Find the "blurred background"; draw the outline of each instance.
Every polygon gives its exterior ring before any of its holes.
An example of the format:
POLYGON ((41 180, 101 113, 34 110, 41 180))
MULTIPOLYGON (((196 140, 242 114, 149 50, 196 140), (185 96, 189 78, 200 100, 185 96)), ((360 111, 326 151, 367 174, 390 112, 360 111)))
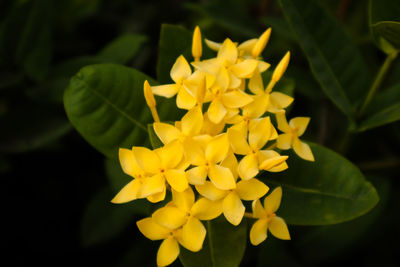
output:
MULTIPOLYGON (((347 120, 328 99, 313 76, 306 58, 283 14, 279 4, 276 0, 158 1, 110 0, 0 0, 0 168, 2 195, 2 266, 25 266, 37 263, 43 266, 75 266, 82 264, 93 266, 155 266, 155 254, 160 243, 147 240, 138 232, 135 222, 150 210, 146 202, 139 201, 123 205, 112 205, 109 201, 130 178, 121 173, 118 162, 108 160, 85 141, 70 124, 65 114, 62 97, 71 77, 85 65, 108 62, 117 63, 135 68, 155 78, 161 24, 165 23, 183 26, 192 32, 196 24, 200 26, 204 37, 221 43, 226 36, 238 42, 257 37, 268 27, 272 27, 272 37, 263 55, 267 62, 276 65, 287 50, 291 51, 291 62, 285 75, 296 100, 290 116, 302 115, 312 117, 306 138, 340 152, 359 167, 378 190, 381 202, 370 212, 352 221, 332 226, 311 227, 289 226, 293 240, 289 242, 280 241, 271 236, 261 245, 255 248, 248 242, 242 266, 334 266, 348 264, 363 266, 398 266, 399 210, 399 170, 400 128, 398 122, 362 132, 348 144, 343 145, 347 120)), ((328 15, 340 25, 360 50, 369 71, 364 82, 369 86, 385 57, 372 40, 368 24, 368 1, 325 0, 319 2, 328 15)), ((382 84, 381 88, 400 83, 400 60, 393 63, 382 84)), ((337 47, 337 53, 341 53, 341 47, 337 47)), ((173 266, 181 266, 178 260, 173 266)))

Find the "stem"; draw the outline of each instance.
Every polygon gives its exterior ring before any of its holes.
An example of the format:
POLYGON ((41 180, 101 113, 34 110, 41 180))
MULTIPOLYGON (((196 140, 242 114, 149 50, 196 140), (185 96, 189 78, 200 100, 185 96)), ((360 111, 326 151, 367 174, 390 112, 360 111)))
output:
POLYGON ((391 54, 387 55, 387 56, 376 77, 365 99, 363 104, 360 109, 358 115, 361 117, 364 113, 366 109, 375 95, 381 84, 392 62, 397 56, 398 52, 394 52, 391 54))
POLYGON ((246 212, 245 211, 244 217, 255 219, 252 213, 246 212))

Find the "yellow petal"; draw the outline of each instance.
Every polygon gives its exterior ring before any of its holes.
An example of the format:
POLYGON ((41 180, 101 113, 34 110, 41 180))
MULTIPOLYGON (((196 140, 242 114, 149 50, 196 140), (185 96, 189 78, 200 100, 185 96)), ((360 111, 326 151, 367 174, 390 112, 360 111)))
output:
POLYGON ((214 93, 215 92, 218 90, 223 91, 225 91, 229 86, 230 80, 230 76, 228 72, 225 67, 221 67, 218 72, 216 76, 215 87, 212 88, 214 93))
POLYGON ((187 136, 191 136, 198 135, 200 132, 203 126, 203 115, 200 107, 195 107, 187 112, 182 119, 181 130, 182 128, 182 133, 187 136))
POLYGON ((141 187, 141 183, 138 179, 134 179, 122 188, 119 192, 111 201, 113 203, 125 203, 133 200, 138 198, 138 192, 140 191, 141 187))
POLYGON ((231 129, 235 130, 241 133, 241 135, 245 137, 246 141, 247 140, 248 132, 248 127, 251 121, 244 121, 244 120, 230 127, 228 130, 231 129))
POLYGON ((308 144, 307 144, 303 142, 297 138, 296 137, 293 141, 293 148, 296 154, 300 157, 306 160, 311 161, 315 161, 313 154, 308 144))
POLYGON ((290 53, 289 50, 281 60, 277 66, 274 71, 271 79, 276 82, 280 80, 281 76, 282 77, 286 70, 290 59, 290 53))
POLYGON ((210 121, 207 111, 204 115, 204 120, 202 132, 213 136, 220 134, 223 130, 225 126, 225 123, 222 119, 220 123, 216 124, 210 121))
POLYGON ((164 200, 166 195, 166 187, 164 184, 163 190, 161 192, 150 195, 147 198, 147 200, 152 203, 156 203, 164 200))
POLYGON ((292 129, 296 129, 297 136, 302 136, 305 131, 309 123, 310 119, 309 117, 297 117, 290 120, 289 124, 292 129))
POLYGON ((155 152, 144 147, 133 147, 132 149, 134 156, 136 159, 138 164, 145 172, 152 173, 157 173, 161 167, 161 161, 157 154, 155 152))
POLYGON ((232 90, 234 91, 227 92, 223 94, 222 98, 222 102, 225 107, 232 108, 239 108, 244 106, 252 102, 253 102, 253 98, 247 94, 240 90, 232 90))
POLYGON ((181 83, 182 81, 190 76, 192 72, 190 66, 186 60, 182 55, 180 55, 175 62, 170 72, 170 75, 173 81, 177 83, 181 83))
POLYGON ((280 165, 281 164, 285 161, 287 160, 288 156, 281 156, 278 154, 279 155, 275 156, 265 159, 260 163, 259 168, 263 170, 268 170, 275 167, 280 165))
POLYGON ((202 185, 206 181, 207 175, 208 172, 206 167, 204 166, 200 166, 192 168, 186 172, 186 176, 189 183, 193 185, 202 185))
POLYGON ((144 236, 151 240, 156 240, 165 239, 169 235, 170 231, 169 229, 159 225, 150 217, 137 221, 136 223, 139 230, 144 236))
POLYGON ((247 142, 246 137, 243 133, 244 132, 239 132, 239 130, 237 130, 231 127, 232 128, 229 128, 227 132, 228 134, 229 140, 231 144, 233 151, 235 154, 244 155, 251 153, 251 149, 247 142))
POLYGON ((268 42, 271 34, 271 28, 268 28, 258 39, 252 50, 252 56, 255 58, 259 56, 261 54, 268 42))
POLYGON ((279 130, 285 133, 287 133, 291 132, 291 128, 288 123, 286 119, 286 116, 284 111, 280 111, 282 112, 278 112, 275 114, 276 116, 278 127, 279 130))
POLYGON ((209 181, 207 181, 202 185, 196 185, 195 187, 199 194, 212 201, 216 201, 226 196, 227 191, 222 190, 217 188, 214 184, 209 181))
POLYGON ((195 197, 194 193, 191 187, 188 187, 187 189, 182 192, 179 192, 173 189, 170 191, 172 191, 172 195, 173 203, 175 206, 183 211, 188 212, 190 211, 194 203, 195 197))
MULTIPOLYGON (((244 79, 238 78, 237 76, 233 75, 235 74, 231 71, 228 72, 229 76, 229 84, 228 88, 237 89, 244 85, 244 81, 242 84, 242 80, 244 79)), ((244 87, 243 90, 244 92, 244 87)))
POLYGON ((272 92, 270 95, 271 98, 271 102, 274 103, 277 108, 282 109, 288 107, 294 100, 294 98, 282 93, 278 92, 272 92))
POLYGON ((269 94, 263 94, 259 95, 253 96, 254 101, 251 103, 247 105, 242 108, 243 114, 245 117, 255 119, 261 117, 267 110, 268 104, 269 106, 269 101, 270 97, 269 94))
POLYGON ((193 57, 195 60, 199 60, 202 54, 202 42, 200 28, 197 26, 196 26, 193 34, 192 43, 192 53, 193 57))
POLYGON ((250 231, 250 240, 253 246, 254 245, 255 246, 260 244, 262 242, 267 238, 267 230, 268 224, 267 220, 263 219, 259 219, 261 220, 257 220, 253 225, 250 231))
POLYGON ((148 196, 162 192, 165 188, 165 180, 162 176, 161 174, 156 174, 150 177, 146 177, 141 180, 142 182, 141 191, 140 193, 141 197, 148 197, 148 196))
POLYGON ((169 265, 174 262, 179 255, 180 251, 178 243, 174 237, 169 237, 163 241, 158 250, 157 255, 157 266, 165 266, 169 265))
POLYGON ((213 123, 215 124, 219 124, 223 119, 227 113, 227 110, 219 99, 214 99, 211 103, 209 107, 207 112, 209 120, 213 123))
POLYGON ((222 44, 222 45, 218 52, 217 58, 223 61, 223 64, 231 64, 229 65, 235 64, 236 61, 238 56, 238 51, 236 46, 228 37, 222 44))
POLYGON ((271 65, 269 63, 262 61, 259 60, 258 63, 258 71, 261 73, 267 70, 271 65))
POLYGON ((171 230, 176 229, 181 226, 185 223, 187 219, 186 217, 186 213, 178 208, 173 206, 165 206, 155 211, 152 215, 153 220, 158 224, 166 228, 171 229, 171 230))
POLYGON ((165 146, 155 150, 155 151, 161 160, 162 166, 164 170, 168 169, 172 169, 176 167, 181 161, 183 156, 183 147, 179 140, 175 140, 171 142, 165 145, 165 146))
POLYGON ((190 217, 185 225, 183 226, 182 231, 182 242, 187 249, 193 252, 197 252, 197 251, 201 250, 206 234, 206 230, 204 226, 197 218, 191 217, 190 217))
MULTIPOLYGON (((212 58, 207 60, 191 62, 192 66, 194 66, 196 69, 212 75, 216 75, 218 72, 220 68, 220 66, 218 63, 216 58, 212 58)), ((209 88, 209 82, 211 82, 211 80, 210 80, 208 81, 207 82, 207 88, 209 88)))
POLYGON ((201 198, 195 202, 191 210, 191 215, 199 219, 200 220, 211 220, 218 217, 222 212, 222 201, 218 200, 219 201, 212 201, 206 198, 201 198))
POLYGON ((290 235, 287 226, 285 222, 282 218, 276 216, 271 219, 268 226, 270 232, 276 237, 283 240, 290 240, 290 235))
POLYGON ((258 65, 258 61, 253 59, 247 59, 243 61, 232 66, 231 69, 231 70, 237 77, 242 78, 251 78, 258 65))
POLYGON ((250 147, 254 150, 259 150, 267 143, 271 136, 271 127, 272 125, 269 117, 259 119, 255 120, 252 121, 254 122, 249 129, 249 143, 250 147))
POLYGON ((242 158, 239 163, 238 168, 238 173, 240 177, 244 180, 248 180, 256 176, 259 172, 258 163, 256 156, 253 154, 249 154, 242 158))
POLYGON ((267 215, 259 199, 255 199, 257 200, 252 201, 252 205, 253 217, 258 218, 263 218, 267 215))
POLYGON ((264 87, 262 77, 260 71, 256 70, 255 70, 252 77, 250 78, 248 86, 250 91, 254 94, 259 95, 264 94, 264 87))
POLYGON ((240 181, 237 185, 236 191, 241 199, 246 200, 254 200, 258 199, 262 197, 268 192, 269 189, 270 188, 260 181, 254 178, 247 181, 240 181))
POLYGON ((224 215, 228 221, 232 224, 236 226, 239 225, 243 217, 245 212, 245 208, 236 192, 231 192, 224 198, 223 203, 223 211, 224 215))
POLYGON ((152 90, 155 95, 162 96, 168 98, 170 98, 174 96, 179 90, 179 86, 178 86, 175 84, 166 84, 168 85, 151 86, 152 90))
POLYGON ((153 128, 156 134, 163 144, 167 144, 170 143, 170 142, 180 138, 181 134, 181 133, 177 128, 172 125, 165 123, 160 122, 156 122, 154 123, 153 124, 153 128))
POLYGON ((280 205, 282 196, 282 189, 280 186, 276 188, 264 199, 264 205, 265 211, 269 214, 275 213, 278 209, 280 205))
POLYGON ((177 96, 176 103, 178 108, 188 110, 192 108, 196 105, 196 98, 188 92, 189 91, 182 86, 179 91, 177 96))
POLYGON ((189 185, 187 180, 185 171, 176 169, 172 169, 164 172, 164 174, 169 185, 175 190, 179 192, 182 192, 187 189, 189 185))
POLYGON ((222 134, 213 138, 208 144, 206 148, 205 155, 208 162, 216 163, 220 162, 227 156, 229 149, 230 145, 229 140, 227 134, 222 134))
POLYGON ((205 165, 206 161, 205 156, 205 150, 199 142, 191 138, 186 138, 183 143, 186 158, 189 163, 196 166, 200 166, 205 165))
POLYGON ((209 167, 209 177, 212 183, 218 188, 222 190, 227 190, 234 189, 236 186, 235 180, 232 173, 229 168, 217 165, 212 165, 210 166, 209 167))
POLYGON ((286 133, 288 134, 280 134, 277 139, 277 147, 280 149, 286 150, 291 148, 292 144, 293 136, 291 133, 286 133))
POLYGON ((253 39, 248 40, 242 43, 238 46, 238 49, 239 51, 244 53, 245 54, 251 54, 251 52, 254 46, 257 42, 258 40, 257 38, 253 38, 253 39))
POLYGON ((235 180, 236 181, 238 177, 239 176, 237 171, 238 169, 238 162, 236 157, 232 151, 230 152, 229 152, 227 156, 220 164, 222 166, 230 169, 235 180))
POLYGON ((132 151, 133 150, 121 148, 119 150, 119 159, 123 172, 133 177, 137 177, 138 176, 143 175, 143 171, 138 164, 136 160, 132 151))
POLYGON ((152 108, 156 107, 156 101, 150 85, 147 80, 145 80, 144 85, 144 95, 146 102, 148 106, 148 107, 152 108))
POLYGON ((208 47, 212 50, 217 51, 221 48, 222 44, 220 43, 215 42, 207 39, 205 39, 205 42, 208 47))
POLYGON ((289 167, 288 166, 286 162, 284 162, 280 164, 275 167, 272 168, 267 171, 271 172, 280 172, 285 170, 289 167))

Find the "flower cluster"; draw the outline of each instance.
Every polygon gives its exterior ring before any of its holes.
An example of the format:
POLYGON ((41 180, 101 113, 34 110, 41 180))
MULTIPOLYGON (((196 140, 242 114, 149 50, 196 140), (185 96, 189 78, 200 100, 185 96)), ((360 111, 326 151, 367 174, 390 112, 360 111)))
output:
POLYGON ((222 44, 206 40, 206 44, 218 53, 215 58, 200 60, 202 53, 202 42, 200 30, 197 26, 193 34, 192 53, 194 61, 190 63, 181 55, 177 59, 170 72, 173 83, 164 85, 152 86, 146 81, 144 85, 144 95, 155 121, 153 125, 154 131, 164 146, 153 150, 144 147, 120 148, 119 157, 123 171, 134 178, 113 198, 112 203, 123 203, 137 199, 144 198, 153 203, 164 200, 169 189, 172 194, 172 200, 149 217, 136 222, 139 229, 150 240, 163 240, 157 254, 157 265, 164 266, 171 264, 179 255, 179 244, 189 250, 195 252, 201 250, 206 234, 206 229, 201 221, 214 219, 222 214, 230 224, 239 225, 245 215, 257 219, 250 230, 250 242, 256 246, 267 238, 267 227, 273 235, 281 239, 291 239, 285 221, 274 214, 280 205, 282 190, 279 186, 264 199, 264 207, 259 200, 269 192, 269 187, 255 177, 262 171, 273 172, 281 172, 288 168, 286 155, 281 155, 278 151, 292 148, 303 159, 313 161, 313 155, 308 145, 298 138, 304 133, 310 118, 299 117, 286 121, 285 108, 292 104, 293 98, 282 93, 273 91, 274 86, 282 77, 289 63, 290 53, 286 54, 275 68, 268 85, 264 88, 262 74, 271 66, 260 57, 269 39, 271 30, 266 30, 260 37, 238 44, 227 38, 222 44), (176 96, 176 104, 178 108, 188 110, 184 116, 173 124, 160 122, 157 112, 154 95, 170 98, 176 96), (245 213, 246 208, 242 201, 252 201, 253 213, 245 213), (271 116, 275 117, 278 129, 283 133, 278 133, 271 120, 271 116))

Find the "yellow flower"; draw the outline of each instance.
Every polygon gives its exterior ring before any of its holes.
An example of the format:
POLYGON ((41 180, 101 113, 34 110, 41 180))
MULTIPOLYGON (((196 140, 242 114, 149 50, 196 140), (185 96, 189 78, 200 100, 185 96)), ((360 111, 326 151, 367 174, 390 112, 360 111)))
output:
POLYGON ((277 139, 277 147, 284 150, 289 149, 292 147, 296 154, 302 158, 309 161, 314 161, 314 157, 309 145, 301 141, 298 137, 302 136, 306 129, 310 120, 310 117, 297 117, 290 120, 288 124, 287 119, 286 121, 285 110, 280 112, 276 113, 276 116, 278 125, 278 129, 284 133, 279 135, 277 139))
POLYGON ((250 240, 253 245, 257 245, 264 241, 267 237, 267 229, 276 237, 280 239, 286 240, 290 240, 290 235, 286 224, 284 220, 280 217, 276 216, 275 212, 277 211, 280 205, 281 200, 282 196, 282 188, 277 186, 264 200, 264 208, 261 204, 259 199, 253 201, 252 205, 253 211, 253 217, 258 219, 253 225, 250 231, 250 240))
POLYGON ((239 225, 244 215, 245 211, 245 207, 242 202, 242 200, 248 201, 257 199, 263 196, 268 192, 269 188, 263 183, 255 178, 247 181, 242 180, 236 184, 236 188, 231 190, 222 190, 218 188, 211 182, 207 181, 202 185, 196 185, 196 188, 200 195, 204 196, 212 201, 222 201, 222 210, 225 217, 231 224, 235 225, 239 225))
POLYGON ((171 187, 180 192, 186 190, 188 183, 185 172, 186 167, 182 145, 177 140, 153 151, 143 147, 133 147, 132 150, 138 164, 146 174, 151 175, 154 179, 158 181, 157 185, 161 192, 149 198, 150 201, 155 202, 162 201, 165 197, 165 189, 166 191, 165 179, 171 187))
POLYGON ((172 230, 182 227, 181 244, 186 248, 195 252, 201 250, 206 233, 206 229, 200 220, 210 220, 219 216, 222 212, 222 207, 221 202, 214 202, 205 198, 200 198, 195 202, 195 196, 193 191, 190 187, 182 192, 172 191, 173 200, 164 207, 161 208, 154 212, 152 216, 153 220, 162 226, 172 230))
MULTIPOLYGON (((247 136, 233 128, 228 128, 228 134, 234 154, 244 155, 239 164, 238 169, 239 176, 244 180, 248 180, 256 176, 260 170, 268 170, 277 167, 281 170, 283 162, 289 157, 285 156, 280 156, 277 152, 269 150, 261 150, 269 140, 277 139, 277 134, 272 124, 269 117, 259 119, 254 120, 249 127, 248 142, 247 141, 247 136)), ((287 167, 285 164, 283 167, 287 167)))
POLYGON ((191 95, 185 85, 186 80, 188 80, 192 73, 190 66, 184 57, 182 55, 178 57, 171 70, 170 75, 172 79, 175 83, 173 84, 169 84, 156 86, 152 86, 153 93, 157 95, 165 97, 170 98, 177 94, 176 104, 179 108, 184 109, 190 109, 194 107, 196 103, 196 99, 195 96, 191 95))
POLYGON ((119 151, 119 158, 121 166, 124 172, 134 178, 134 179, 121 189, 119 193, 110 201, 113 203, 125 203, 136 199, 145 198, 152 198, 152 196, 162 194, 165 187, 164 184, 165 182, 156 175, 147 175, 140 166, 139 166, 132 150, 120 148, 119 151))
POLYGON ((203 184, 208 176, 212 183, 218 188, 225 190, 233 189, 236 186, 234 177, 231 169, 220 164, 228 155, 230 146, 227 134, 221 134, 215 137, 205 136, 200 136, 197 140, 192 140, 189 145, 191 148, 191 153, 189 153, 187 159, 190 164, 195 166, 187 171, 187 178, 190 184, 196 185, 203 184))
POLYGON ((151 240, 163 240, 158 250, 157 255, 157 266, 165 266, 169 265, 174 262, 179 255, 180 251, 178 242, 181 242, 182 229, 169 229, 160 225, 156 223, 152 217, 148 217, 138 221, 136 223, 141 233, 146 237, 151 240))
POLYGON ((287 68, 291 53, 287 52, 275 69, 273 73, 272 77, 267 87, 264 89, 263 81, 260 72, 255 72, 254 76, 250 79, 248 87, 251 92, 255 94, 254 98, 254 102, 250 105, 244 107, 247 111, 249 113, 263 114, 267 111, 272 113, 276 113, 282 110, 287 107, 295 100, 291 97, 279 92, 271 92, 274 86, 281 78, 287 68))

